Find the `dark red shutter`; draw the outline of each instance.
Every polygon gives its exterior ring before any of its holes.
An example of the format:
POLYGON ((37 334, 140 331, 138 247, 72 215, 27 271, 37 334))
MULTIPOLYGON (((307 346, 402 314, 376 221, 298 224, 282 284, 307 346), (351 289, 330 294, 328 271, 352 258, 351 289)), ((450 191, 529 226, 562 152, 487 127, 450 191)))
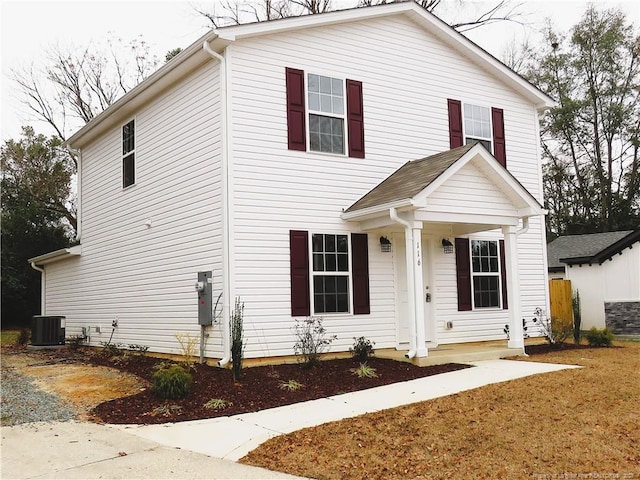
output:
POLYGON ((354 314, 370 314, 369 276, 368 257, 368 238, 367 234, 361 234, 351 233, 352 255, 352 274, 353 292, 354 314))
POLYGON ((458 307, 458 311, 467 311, 472 310, 471 279, 471 268, 469 246, 469 240, 465 238, 456 238, 455 241, 456 263, 457 285, 458 307))
POLYGON ((491 111, 492 116, 493 132, 494 156, 502 166, 506 167, 506 150, 504 124, 504 114, 502 109, 492 108, 491 111))
POLYGON ((364 133, 363 108, 363 101, 362 82, 346 79, 347 110, 348 138, 348 151, 349 157, 361 158, 365 158, 364 133))
POLYGON ((505 251, 505 245, 504 240, 499 240, 499 249, 501 269, 502 296, 503 300, 503 309, 508 309, 507 284, 507 273, 505 251))
POLYGON ((308 232, 304 231, 290 231, 290 268, 291 290, 291 312, 292 316, 310 316, 310 311, 309 265, 309 255, 308 232))
POLYGON ((450 148, 453 149, 464 145, 462 121, 462 111, 461 102, 457 100, 448 99, 449 134, 450 138, 450 148))
POLYGON ((288 139, 288 148, 291 150, 297 150, 306 151, 305 105, 304 71, 290 68, 286 68, 286 89, 287 111, 288 139))

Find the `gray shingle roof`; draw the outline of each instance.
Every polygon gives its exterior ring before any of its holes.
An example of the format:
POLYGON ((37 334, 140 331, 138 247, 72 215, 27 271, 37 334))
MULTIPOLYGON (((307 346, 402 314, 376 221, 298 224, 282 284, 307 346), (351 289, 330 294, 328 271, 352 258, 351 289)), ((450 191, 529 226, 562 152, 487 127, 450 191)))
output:
POLYGON ((595 257, 600 253, 626 237, 633 233, 632 229, 625 231, 621 231, 591 234, 562 236, 555 239, 547 245, 548 267, 550 271, 564 270, 565 263, 560 262, 560 259, 595 257))
POLYGON ((441 153, 406 163, 347 209, 346 213, 405 199, 411 199, 429 185, 475 145, 470 144, 441 153))

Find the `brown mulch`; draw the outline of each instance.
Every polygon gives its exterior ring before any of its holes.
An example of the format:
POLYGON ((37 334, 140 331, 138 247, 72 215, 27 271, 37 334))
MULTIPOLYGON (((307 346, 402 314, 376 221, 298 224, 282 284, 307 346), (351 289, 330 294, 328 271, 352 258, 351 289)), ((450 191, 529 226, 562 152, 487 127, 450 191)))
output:
MULTIPOLYGON (((299 364, 286 364, 271 366, 258 366, 243 369, 241 381, 234 383, 231 371, 213 366, 194 364, 189 370, 193 377, 193 384, 189 396, 178 400, 166 400, 159 398, 152 388, 148 388, 134 395, 116 399, 100 404, 91 411, 97 421, 118 424, 152 424, 209 418, 246 413, 379 386, 453 371, 469 367, 468 365, 450 364, 427 367, 418 367, 408 363, 371 357, 367 362, 368 366, 376 369, 377 378, 359 378, 350 370, 358 367, 360 363, 352 359, 323 360, 319 366, 309 369, 299 364), (210 399, 221 399, 228 403, 228 407, 218 410, 204 406, 210 399), (303 386, 293 392, 282 388, 282 383, 294 380, 303 386)), ((107 365, 138 376, 152 383, 153 367, 164 360, 147 356, 132 356, 107 359, 98 355, 87 356, 87 361, 96 364, 107 365)))

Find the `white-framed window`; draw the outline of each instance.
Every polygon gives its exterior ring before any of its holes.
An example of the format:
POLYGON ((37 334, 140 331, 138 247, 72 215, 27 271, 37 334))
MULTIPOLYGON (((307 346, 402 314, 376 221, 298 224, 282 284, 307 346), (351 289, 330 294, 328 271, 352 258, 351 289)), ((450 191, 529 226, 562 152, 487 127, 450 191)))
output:
POLYGON ((345 80, 309 73, 307 77, 307 92, 309 135, 309 149, 314 151, 344 155, 346 142, 345 121, 345 80))
POLYGON ((474 308, 501 308, 501 270, 502 266, 500 260, 499 245, 498 241, 490 240, 471 240, 470 244, 471 252, 471 269, 473 304, 474 308))
POLYGON ((463 104, 463 119, 465 144, 476 143, 481 143, 491 153, 493 153, 493 140, 491 118, 491 108, 470 104, 463 104))
POLYGON ((122 127, 122 181, 123 189, 135 184, 135 121, 133 119, 122 127))
POLYGON ((350 312, 351 296, 350 288, 351 281, 349 235, 345 234, 324 234, 316 233, 311 235, 312 291, 312 304, 314 314, 339 313, 346 313, 350 312))

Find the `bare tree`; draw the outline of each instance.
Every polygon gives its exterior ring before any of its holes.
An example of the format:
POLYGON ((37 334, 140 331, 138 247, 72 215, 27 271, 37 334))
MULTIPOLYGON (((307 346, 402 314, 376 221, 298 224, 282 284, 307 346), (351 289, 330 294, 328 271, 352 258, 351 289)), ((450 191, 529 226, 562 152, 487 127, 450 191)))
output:
MULTIPOLYGON (((226 25, 233 25, 256 21, 267 21, 280 18, 303 15, 325 13, 333 10, 332 0, 225 0, 221 3, 216 3, 210 11, 196 9, 196 11, 206 17, 216 28, 226 25)), ((455 29, 462 32, 501 21, 509 21, 521 23, 521 14, 517 11, 521 4, 513 4, 508 0, 500 0, 492 7, 466 20, 458 22, 448 22, 455 29)), ((444 5, 441 0, 418 0, 417 3, 429 12, 437 13, 438 8, 444 5)), ((354 0, 353 6, 363 7, 392 3, 396 0, 354 0)), ((463 0, 459 0, 460 4, 464 3, 463 0)))
POLYGON ((55 132, 60 139, 66 139, 68 129, 82 126, 108 107, 124 94, 153 72, 159 63, 157 57, 149 55, 149 47, 140 37, 124 44, 121 39, 109 40, 107 48, 92 44, 80 49, 73 46, 55 46, 48 51, 45 63, 38 69, 33 65, 12 72, 12 77, 18 87, 20 99, 27 109, 37 120, 46 122, 55 132))

